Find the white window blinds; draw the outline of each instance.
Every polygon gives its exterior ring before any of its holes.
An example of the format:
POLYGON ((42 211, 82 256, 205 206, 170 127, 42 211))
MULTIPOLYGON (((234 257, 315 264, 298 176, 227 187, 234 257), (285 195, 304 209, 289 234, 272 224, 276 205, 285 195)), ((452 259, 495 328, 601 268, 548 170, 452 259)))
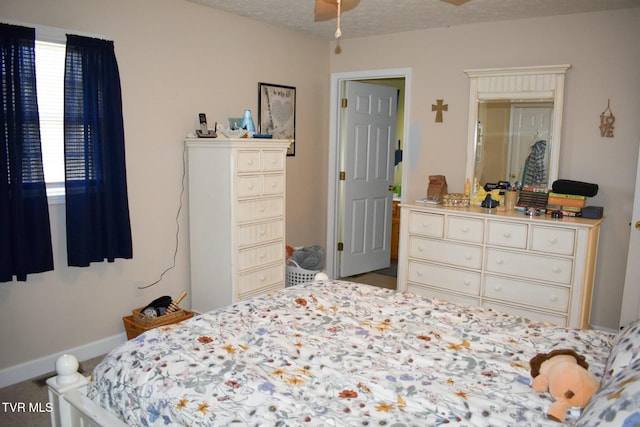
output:
POLYGON ((40 41, 36 41, 36 78, 43 160, 45 178, 49 195, 63 194, 65 177, 64 164, 64 89, 65 45, 61 43, 56 43, 40 41))

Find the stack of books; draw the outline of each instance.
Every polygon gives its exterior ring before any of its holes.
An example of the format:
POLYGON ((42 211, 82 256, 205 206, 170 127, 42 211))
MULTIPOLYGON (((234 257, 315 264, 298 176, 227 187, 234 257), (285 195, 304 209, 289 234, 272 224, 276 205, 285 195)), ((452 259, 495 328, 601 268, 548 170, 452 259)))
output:
POLYGON ((580 210, 586 206, 586 196, 550 192, 549 195, 547 205, 547 213, 551 213, 553 211, 561 211, 566 216, 579 216, 580 210))
POLYGON ((516 207, 522 210, 533 207, 542 212, 547 208, 549 193, 547 188, 523 186, 520 191, 516 207))

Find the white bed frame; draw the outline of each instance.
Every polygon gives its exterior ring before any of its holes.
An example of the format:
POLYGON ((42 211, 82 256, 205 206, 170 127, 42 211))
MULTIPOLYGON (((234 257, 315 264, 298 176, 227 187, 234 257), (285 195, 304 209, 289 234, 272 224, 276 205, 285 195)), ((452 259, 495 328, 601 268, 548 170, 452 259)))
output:
POLYGON ((86 390, 89 379, 78 372, 79 363, 75 355, 65 354, 57 358, 56 365, 57 376, 47 379, 49 401, 51 405, 51 427, 127 427, 124 423, 92 401, 86 395, 86 390))
MULTIPOLYGON (((56 360, 56 376, 52 377, 47 380, 49 400, 51 404, 51 427, 126 427, 126 424, 91 400, 86 396, 87 386, 89 379, 78 372, 79 364, 78 359, 70 354, 64 354, 56 360)), ((328 280, 328 276, 320 271, 313 280, 328 280)))

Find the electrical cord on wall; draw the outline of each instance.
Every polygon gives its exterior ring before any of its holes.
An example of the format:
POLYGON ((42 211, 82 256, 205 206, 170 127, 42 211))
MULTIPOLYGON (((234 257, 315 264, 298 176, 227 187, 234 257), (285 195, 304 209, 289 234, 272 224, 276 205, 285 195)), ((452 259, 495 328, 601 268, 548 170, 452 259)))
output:
POLYGON ((183 156, 182 171, 181 188, 179 199, 179 206, 176 215, 175 219, 176 223, 175 246, 173 257, 173 262, 171 266, 167 268, 161 273, 159 278, 154 282, 150 284, 143 286, 138 286, 137 289, 142 290, 149 288, 161 282, 165 274, 171 270, 176 267, 176 261, 179 245, 179 236, 180 228, 179 219, 183 204, 182 205, 182 200, 185 189, 186 165, 186 143, 183 147, 183 156))

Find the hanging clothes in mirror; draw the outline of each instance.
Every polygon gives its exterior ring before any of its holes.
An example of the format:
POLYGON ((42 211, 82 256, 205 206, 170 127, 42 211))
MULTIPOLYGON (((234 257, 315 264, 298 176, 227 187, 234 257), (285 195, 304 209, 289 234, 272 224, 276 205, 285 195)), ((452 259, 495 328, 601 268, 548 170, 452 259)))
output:
POLYGON ((531 151, 525 162, 523 174, 523 185, 528 186, 535 186, 547 183, 545 163, 545 158, 547 142, 546 140, 536 138, 536 142, 530 147, 531 151))

